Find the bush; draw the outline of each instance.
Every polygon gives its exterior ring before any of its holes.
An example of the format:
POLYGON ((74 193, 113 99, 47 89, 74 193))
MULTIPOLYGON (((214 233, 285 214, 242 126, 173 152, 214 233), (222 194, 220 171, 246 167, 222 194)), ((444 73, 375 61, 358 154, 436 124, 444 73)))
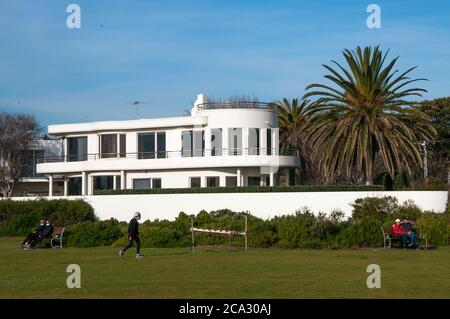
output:
POLYGON ((423 190, 428 191, 447 191, 449 188, 449 186, 445 180, 441 178, 435 177, 429 177, 424 184, 423 190))
POLYGON ((11 200, 0 200, 0 235, 8 235, 12 236, 21 235, 25 235, 38 224, 40 219, 49 219, 56 227, 72 225, 81 222, 91 220, 96 220, 92 206, 82 200, 73 200, 61 199, 55 200, 40 199, 36 200, 17 201, 11 200))
POLYGON ((65 231, 66 245, 73 247, 90 247, 110 245, 114 243, 119 238, 123 236, 119 222, 114 219, 104 221, 86 221, 69 226, 65 231))
POLYGON ((449 243, 450 216, 449 212, 443 214, 429 213, 425 213, 417 220, 416 225, 421 228, 422 233, 425 234, 429 242, 433 245, 437 246, 441 246, 448 245, 449 243))
POLYGON ((356 220, 363 219, 372 219, 378 221, 382 223, 388 218, 392 218, 391 216, 393 212, 397 211, 399 207, 397 199, 394 197, 388 196, 383 197, 369 197, 357 199, 352 205, 353 209, 352 217, 356 220))
POLYGON ((377 185, 300 185, 295 186, 276 186, 272 187, 264 186, 265 187, 257 186, 235 187, 213 187, 191 188, 171 188, 137 189, 115 190, 96 190, 95 195, 116 195, 139 194, 172 194, 195 193, 240 193, 271 192, 314 192, 349 191, 382 191, 384 190, 383 186, 377 185))

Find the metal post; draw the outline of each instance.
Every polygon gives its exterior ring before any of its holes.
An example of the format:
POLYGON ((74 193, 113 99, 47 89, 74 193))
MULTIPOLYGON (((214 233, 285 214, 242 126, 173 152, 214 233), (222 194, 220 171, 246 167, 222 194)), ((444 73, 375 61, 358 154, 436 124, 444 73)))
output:
POLYGON ((191 218, 191 232, 192 248, 192 253, 196 252, 195 251, 195 244, 194 237, 193 222, 193 218, 191 218))
POLYGON ((247 215, 245 215, 245 251, 249 250, 248 249, 248 236, 247 238, 248 234, 247 215))

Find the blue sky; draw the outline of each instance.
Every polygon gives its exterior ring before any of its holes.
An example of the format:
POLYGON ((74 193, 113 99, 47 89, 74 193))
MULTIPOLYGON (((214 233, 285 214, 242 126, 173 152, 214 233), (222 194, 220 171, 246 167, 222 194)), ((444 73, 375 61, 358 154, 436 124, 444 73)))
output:
POLYGON ((135 109, 124 101, 141 100, 149 103, 139 107, 139 117, 146 118, 182 115, 184 110, 190 108, 198 92, 220 98, 238 95, 256 96, 261 102, 302 96, 306 85, 315 82, 325 82, 322 64, 334 59, 342 62, 342 49, 379 44, 382 48, 391 50, 390 57, 400 56, 398 68, 402 70, 411 66, 420 66, 413 76, 429 78, 421 85, 429 91, 423 98, 450 96, 450 2, 446 0, 438 1, 266 1, 220 1, 216 0, 202 1, 132 1, 74 0, 70 1, 2 0, 0 4, 0 112, 20 112, 34 114, 42 125, 102 120, 136 119, 135 109), (382 29, 368 29, 366 6, 374 2, 381 7, 382 29), (71 2, 81 6, 81 29, 68 29, 66 8, 71 2))

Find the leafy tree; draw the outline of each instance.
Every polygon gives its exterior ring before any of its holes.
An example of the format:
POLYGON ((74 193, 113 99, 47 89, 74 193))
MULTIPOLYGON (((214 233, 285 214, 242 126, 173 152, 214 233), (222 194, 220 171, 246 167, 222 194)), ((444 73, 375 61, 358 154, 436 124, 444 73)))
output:
POLYGON ((352 51, 346 49, 343 53, 347 65, 347 69, 336 61, 332 61, 335 67, 324 65, 329 74, 324 76, 335 85, 312 84, 307 87, 308 92, 303 98, 318 97, 311 112, 311 124, 305 137, 312 150, 314 158, 318 158, 320 164, 329 181, 340 175, 357 175, 369 185, 373 180, 375 156, 379 154, 386 170, 393 178, 396 172, 406 169, 410 173, 413 166, 422 166, 420 142, 433 140, 436 132, 428 115, 413 107, 416 103, 408 99, 419 96, 427 90, 419 88, 407 88, 408 85, 424 79, 411 79, 408 74, 417 67, 411 68, 399 74, 394 68, 398 57, 390 61, 386 60, 389 52, 383 53, 378 46, 373 48, 369 47, 362 49, 358 47, 352 51))

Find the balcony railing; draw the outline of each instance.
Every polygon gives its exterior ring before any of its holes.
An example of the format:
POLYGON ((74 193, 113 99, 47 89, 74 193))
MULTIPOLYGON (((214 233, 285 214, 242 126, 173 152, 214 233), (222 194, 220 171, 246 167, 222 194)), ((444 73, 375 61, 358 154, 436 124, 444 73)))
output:
POLYGON ((278 150, 274 148, 234 148, 230 149, 225 148, 221 149, 211 149, 207 150, 203 149, 193 150, 168 151, 146 152, 122 153, 114 153, 113 157, 111 153, 98 153, 63 156, 52 156, 40 158, 37 163, 77 162, 79 161, 102 160, 111 160, 134 159, 144 160, 147 159, 156 159, 154 160, 177 157, 179 158, 198 157, 209 157, 232 156, 268 156, 277 155, 299 157, 299 150, 294 149, 282 150, 278 150))
POLYGON ((218 101, 220 102, 211 102, 199 104, 197 106, 198 110, 204 110, 227 109, 271 109, 270 105, 272 104, 265 102, 240 101, 232 102, 222 102, 218 101))

